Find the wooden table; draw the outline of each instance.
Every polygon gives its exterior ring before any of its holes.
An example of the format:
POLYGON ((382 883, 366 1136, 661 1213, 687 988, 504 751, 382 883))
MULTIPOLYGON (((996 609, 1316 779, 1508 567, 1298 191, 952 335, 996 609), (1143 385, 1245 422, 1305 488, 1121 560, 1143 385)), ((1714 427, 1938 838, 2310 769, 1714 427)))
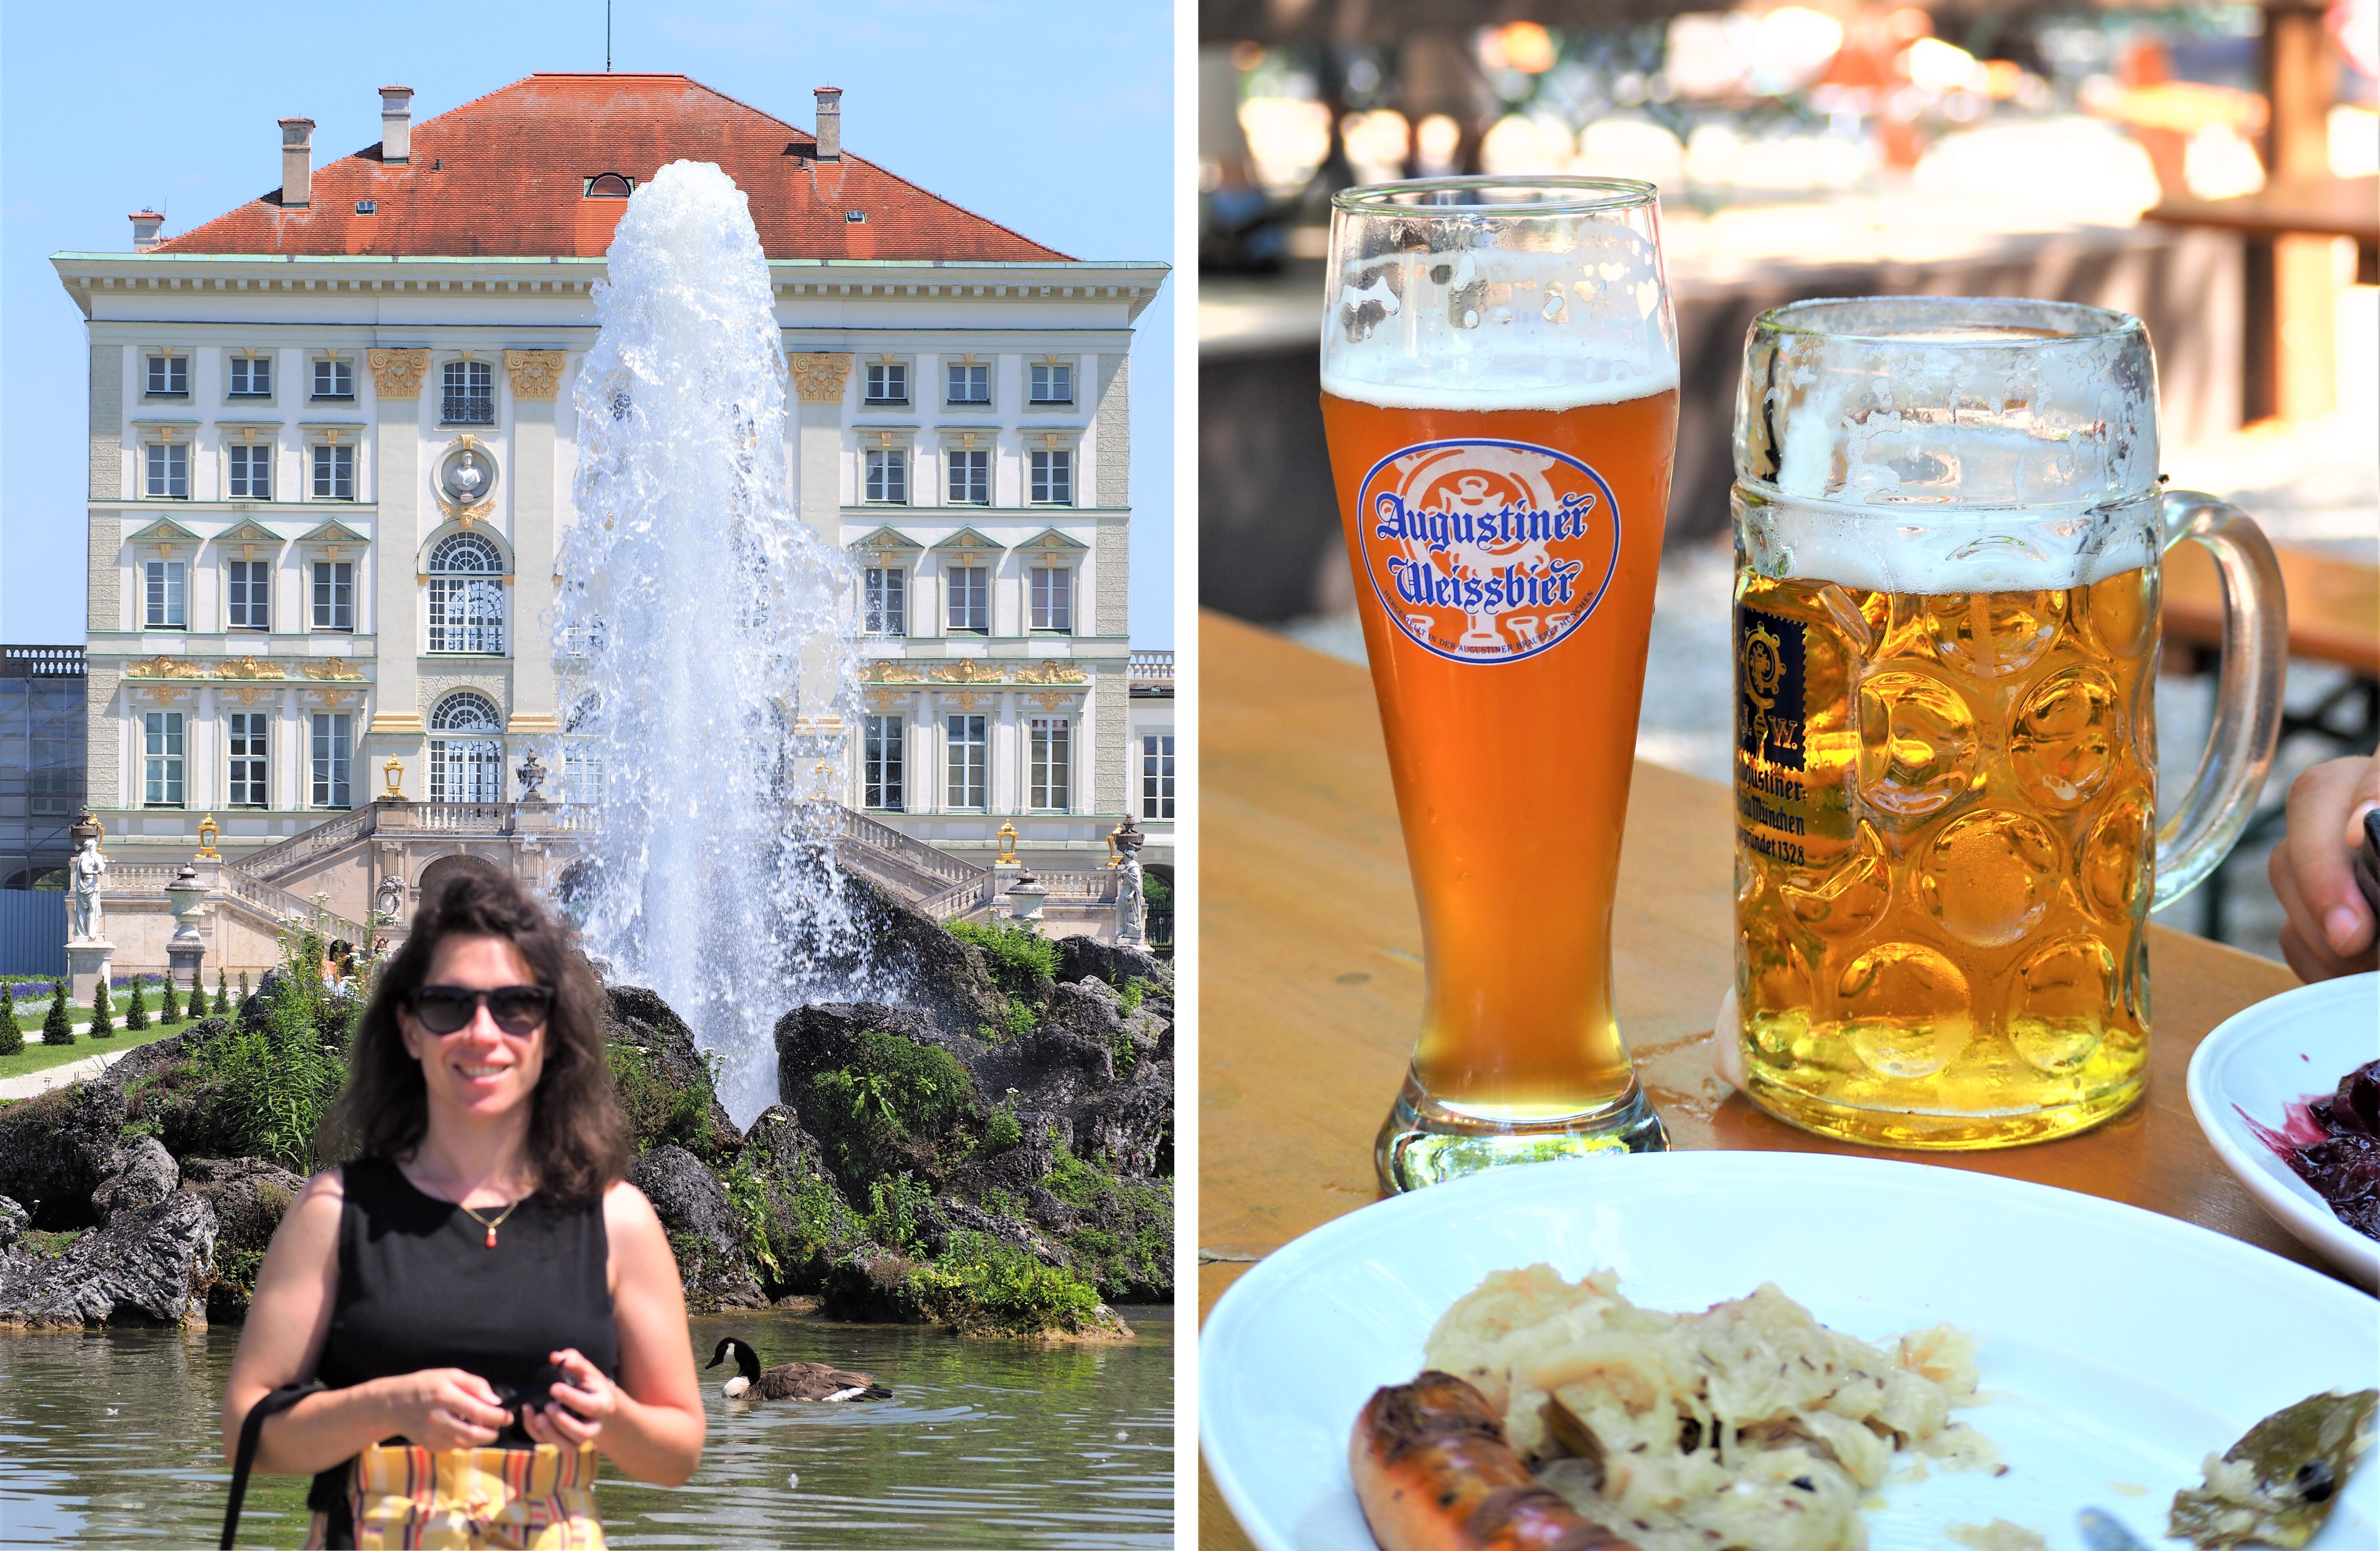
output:
MULTIPOLYGON (((1201 1316, 1249 1264, 1310 1229, 1374 1200, 1372 1138, 1402 1076, 1420 1011, 1420 937, 1370 682, 1366 672, 1215 614, 1201 618, 1199 1215, 1201 1316)), ((1730 794, 1724 786, 1639 762, 1632 790, 1614 927, 1619 1013, 1641 1078, 1679 1147, 1889 1155, 1815 1136, 1775 1121, 1712 1077, 1708 1049, 1714 1014, 1733 974, 1730 794)), ((2216 1158, 2187 1108, 2183 1075, 2194 1047, 2225 1016, 2298 984, 2284 966, 2154 926, 2148 936, 2156 1014, 2148 1097, 2129 1115, 2082 1137, 2004 1152, 1926 1155, 1923 1161, 2043 1182, 2124 1201, 2210 1227, 2307 1265, 2320 1266, 2259 1208, 2216 1158)), ((1201 1467, 1200 1545, 1211 1551, 1248 1545, 1201 1467)))

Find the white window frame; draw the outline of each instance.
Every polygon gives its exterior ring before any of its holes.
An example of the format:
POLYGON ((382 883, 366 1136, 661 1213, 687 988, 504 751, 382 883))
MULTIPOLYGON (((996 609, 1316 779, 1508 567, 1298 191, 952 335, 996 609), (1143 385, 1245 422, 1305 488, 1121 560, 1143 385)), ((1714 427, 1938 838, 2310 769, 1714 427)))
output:
POLYGON ((1028 406, 1036 407, 1070 406, 1075 404, 1075 365, 1066 361, 1038 361, 1027 363, 1028 406))
POLYGON ((346 402, 355 399, 355 362, 350 358, 334 355, 313 357, 310 365, 310 396, 313 401, 346 402), (325 391, 326 376, 330 391, 325 391))
POLYGON ((225 562, 225 627, 226 631, 269 632, 271 627, 273 562, 262 560, 233 560, 225 562))
POLYGON ((188 399, 190 355, 168 350, 157 350, 148 353, 144 371, 143 398, 188 399))
POLYGON ((459 358, 441 363, 440 425, 493 425, 496 418, 496 391, 492 362, 471 358, 459 358), (479 415, 474 407, 484 401, 486 407, 484 417, 479 415), (455 418, 455 410, 457 404, 465 406, 463 418, 455 418))
POLYGON ((1056 634, 1073 634, 1073 566, 1062 563, 1029 566, 1027 571, 1030 630, 1056 634))
POLYGON ((188 563, 168 559, 151 559, 142 561, 142 629, 188 629, 188 563))
POLYGON ((990 506, 992 503, 992 464, 991 448, 946 448, 946 504, 990 506))
POLYGON ((352 807, 353 723, 350 712, 312 712, 310 719, 310 806, 316 808, 345 809, 352 807))
POLYGON ((869 566, 864 570, 863 635, 888 638, 905 637, 907 619, 906 579, 904 568, 897 566, 869 566))
POLYGON ((905 718, 900 714, 868 715, 864 718, 863 739, 863 806, 869 810, 905 812, 905 718))
POLYGON ((432 711, 428 784, 431 801, 440 803, 498 803, 504 800, 504 775, 501 739, 502 724, 493 703, 481 694, 468 691, 450 696, 432 711))
POLYGON ((866 406, 905 407, 911 404, 910 377, 910 363, 903 360, 880 360, 863 363, 862 402, 866 406))
POLYGON ((993 406, 993 393, 991 363, 972 361, 945 361, 944 366, 945 394, 944 403, 947 406, 967 408, 988 408, 993 406), (980 396, 960 396, 962 392, 973 395, 979 384, 981 391, 980 396))
POLYGON ((143 807, 185 807, 186 725, 183 712, 176 710, 150 710, 142 712, 141 728, 143 742, 143 807))
POLYGON ((233 807, 265 808, 270 806, 270 713, 262 711, 235 711, 225 714, 226 806, 233 807))
POLYGON ((184 441, 158 437, 143 443, 143 499, 187 500, 190 498, 190 444, 184 441))
POLYGON ((1075 448, 1062 446, 1028 449, 1026 456, 1027 503, 1033 505, 1071 506, 1075 504, 1075 448))
POLYGON ((270 401, 273 397, 273 356, 271 352, 254 352, 227 351, 225 357, 225 399, 270 401), (264 384, 260 388, 255 382, 261 370, 264 384), (248 385, 240 386, 244 376, 248 385))
POLYGON ((909 505, 909 451, 901 445, 862 449, 863 482, 863 502, 869 504, 909 505))
POLYGON ((1028 722, 1027 810, 1040 812, 1071 812, 1072 788, 1073 718, 1064 716, 1032 717, 1028 722))
POLYGON ((989 758, 990 718, 981 713, 949 713, 945 719, 945 808, 955 811, 988 811, 990 806, 989 758))
POLYGON ((1176 797, 1175 750, 1172 733, 1145 733, 1141 738, 1141 818, 1152 820, 1172 820, 1175 818, 1176 797))
POLYGON ((428 588, 428 651, 440 654, 503 655, 505 649, 505 591, 502 555, 488 539, 458 532, 441 540, 431 557, 428 588), (456 557, 467 554, 483 554, 490 564, 468 569, 456 568, 456 557))
POLYGON ((945 566, 946 633, 990 636, 991 620, 990 600, 991 567, 986 564, 945 566))
POLYGON ((324 441, 313 443, 310 452, 310 499, 315 501, 352 502, 357 500, 357 447, 354 442, 324 441))
POLYGON ((226 499, 234 500, 268 501, 273 500, 273 467, 276 449, 272 442, 233 442, 225 445, 226 499))
POLYGON ((310 629, 351 634, 356 630, 356 562, 334 559, 312 561, 310 565, 310 629))

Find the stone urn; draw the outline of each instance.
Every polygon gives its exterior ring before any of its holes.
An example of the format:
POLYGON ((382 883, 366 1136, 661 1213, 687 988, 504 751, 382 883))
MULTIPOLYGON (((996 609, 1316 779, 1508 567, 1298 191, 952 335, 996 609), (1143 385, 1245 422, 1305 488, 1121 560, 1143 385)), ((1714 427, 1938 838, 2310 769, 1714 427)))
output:
POLYGON ((1039 917, 1049 891, 1029 870, 1022 870, 1004 896, 1008 914, 1013 919, 1036 920, 1039 917))
POLYGON ((195 989, 201 982, 204 944, 200 927, 211 887, 200 878, 194 864, 185 863, 164 891, 177 927, 167 944, 168 975, 177 986, 195 989))

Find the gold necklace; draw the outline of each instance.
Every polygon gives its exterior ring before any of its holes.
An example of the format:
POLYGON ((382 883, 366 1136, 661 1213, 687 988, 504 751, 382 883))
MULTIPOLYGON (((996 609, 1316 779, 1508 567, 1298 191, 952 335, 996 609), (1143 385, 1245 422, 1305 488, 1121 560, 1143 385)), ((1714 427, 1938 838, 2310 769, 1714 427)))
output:
POLYGON ((491 1250, 497 1246, 497 1227, 511 1215, 527 1196, 516 1198, 492 1219, 481 1217, 479 1212, 458 1201, 455 1205, 475 1221, 480 1223, 486 1230, 485 1246, 491 1250))

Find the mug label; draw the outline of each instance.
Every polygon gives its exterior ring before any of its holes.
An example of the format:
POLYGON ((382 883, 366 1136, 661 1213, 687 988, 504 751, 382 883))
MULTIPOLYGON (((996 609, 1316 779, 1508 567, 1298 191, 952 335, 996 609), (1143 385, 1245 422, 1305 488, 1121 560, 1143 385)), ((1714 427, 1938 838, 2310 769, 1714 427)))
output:
POLYGON ((1587 464, 1561 452, 1518 441, 1462 439, 1412 445, 1382 460, 1366 475, 1358 495, 1364 563, 1386 614, 1415 645, 1450 660, 1480 663, 1516 661, 1560 645, 1595 611, 1616 566, 1621 516, 1608 483, 1587 464))

